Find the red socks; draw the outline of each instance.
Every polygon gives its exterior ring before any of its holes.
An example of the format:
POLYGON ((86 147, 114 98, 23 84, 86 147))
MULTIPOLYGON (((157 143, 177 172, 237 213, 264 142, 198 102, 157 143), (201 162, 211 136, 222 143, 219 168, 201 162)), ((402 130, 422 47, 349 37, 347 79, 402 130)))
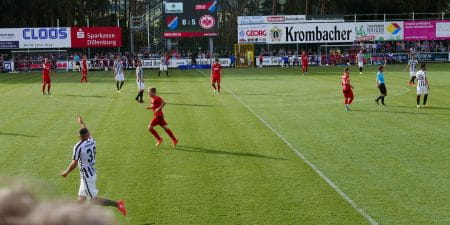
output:
POLYGON ((166 128, 168 129, 165 129, 166 132, 170 137, 173 141, 177 140, 173 133, 170 129, 166 128))
POLYGON ((219 93, 221 90, 221 86, 222 85, 218 84, 218 89, 219 93))
POLYGON ((354 101, 354 98, 350 98, 348 101, 349 106, 351 103, 352 105, 353 99, 354 101))
POLYGON ((152 128, 150 129, 149 130, 157 140, 161 140, 162 139, 157 132, 157 131, 152 128))

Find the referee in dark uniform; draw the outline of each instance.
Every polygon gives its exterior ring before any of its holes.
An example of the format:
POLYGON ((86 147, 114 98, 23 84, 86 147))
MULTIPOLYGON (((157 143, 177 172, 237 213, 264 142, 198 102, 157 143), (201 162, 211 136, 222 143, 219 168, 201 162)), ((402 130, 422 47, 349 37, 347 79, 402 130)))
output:
POLYGON ((385 103, 385 98, 387 95, 387 91, 385 83, 384 72, 384 67, 386 66, 380 66, 377 74, 377 78, 376 80, 378 89, 380 90, 380 95, 376 100, 375 98, 375 102, 379 105, 381 99, 381 103, 383 106, 387 106, 385 103))

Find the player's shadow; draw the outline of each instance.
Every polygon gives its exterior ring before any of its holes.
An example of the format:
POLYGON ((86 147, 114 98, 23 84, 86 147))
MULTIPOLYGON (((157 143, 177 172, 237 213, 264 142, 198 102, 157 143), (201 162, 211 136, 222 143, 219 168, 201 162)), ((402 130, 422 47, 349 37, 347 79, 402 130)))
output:
POLYGON ((109 96, 93 95, 86 95, 70 94, 62 94, 58 96, 71 97, 80 97, 95 98, 110 98, 109 96))
POLYGON ((178 103, 168 103, 169 105, 182 106, 198 107, 215 107, 215 105, 199 104, 194 104, 178 103))
POLYGON ((399 114, 403 114, 420 115, 428 115, 428 113, 418 112, 414 112, 398 111, 391 111, 375 110, 367 110, 357 109, 353 109, 350 111, 359 112, 364 112, 381 113, 388 113, 399 114))
POLYGON ((4 132, 0 132, 0 136, 9 136, 24 137, 35 138, 38 136, 32 135, 23 134, 17 133, 12 133, 4 132))
POLYGON ((268 159, 281 160, 287 160, 286 158, 282 158, 269 156, 261 154, 254 153, 240 152, 233 152, 217 150, 202 148, 197 147, 181 146, 176 147, 178 148, 174 148, 179 151, 180 151, 196 153, 210 154, 221 155, 225 155, 243 157, 252 157, 268 159))

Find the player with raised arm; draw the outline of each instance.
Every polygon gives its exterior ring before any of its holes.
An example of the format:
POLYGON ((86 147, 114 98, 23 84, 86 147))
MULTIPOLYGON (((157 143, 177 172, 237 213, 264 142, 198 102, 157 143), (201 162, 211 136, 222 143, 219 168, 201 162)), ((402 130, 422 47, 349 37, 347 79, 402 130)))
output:
POLYGON ((141 61, 138 61, 136 69, 136 80, 138 88, 138 93, 135 99, 137 101, 140 103, 143 103, 143 96, 145 87, 144 80, 144 76, 143 72, 142 63, 141 61))
POLYGON ((43 67, 42 74, 42 83, 43 83, 42 87, 42 91, 43 95, 47 95, 45 94, 51 95, 50 88, 51 90, 51 79, 50 75, 51 65, 47 58, 45 58, 43 63, 42 66, 43 67), (47 93, 45 93, 45 90, 47 86, 47 93))
POLYGON ((96 143, 95 139, 91 136, 89 131, 80 115, 78 115, 77 120, 81 127, 79 131, 79 137, 80 141, 74 146, 72 160, 67 169, 60 173, 60 176, 66 178, 78 165, 80 170, 80 174, 81 180, 78 195, 79 202, 80 201, 92 200, 94 203, 105 206, 111 206, 116 207, 125 217, 126 215, 125 203, 123 200, 115 201, 101 198, 97 197, 98 191, 96 188, 96 182, 97 176, 95 167, 96 157, 96 143))
POLYGON ((302 51, 302 57, 301 55, 302 63, 302 74, 305 75, 308 73, 309 59, 309 57, 306 51, 302 51))
POLYGON ((161 126, 171 138, 173 143, 172 147, 176 147, 178 140, 174 135, 173 132, 166 126, 168 125, 164 118, 163 109, 166 103, 165 102, 162 98, 156 95, 157 90, 156 89, 156 88, 149 87, 148 92, 149 95, 151 99, 151 105, 146 109, 152 110, 154 113, 153 118, 148 127, 149 132, 153 134, 153 135, 157 140, 156 147, 160 146, 163 140, 154 128, 156 126, 161 126))
POLYGON ((428 79, 428 73, 426 68, 426 64, 422 64, 421 67, 422 68, 418 71, 416 76, 417 76, 418 83, 417 88, 417 106, 418 110, 420 107, 420 103, 421 95, 424 95, 424 98, 423 103, 424 107, 428 107, 427 103, 428 97, 428 93, 430 89, 428 79))
POLYGON ((167 53, 163 53, 160 59, 160 69, 158 73, 158 76, 160 76, 161 72, 165 72, 167 77, 169 77, 168 68, 169 57, 167 53))
POLYGON ((219 61, 220 60, 216 58, 214 62, 211 67, 211 80, 214 93, 214 94, 219 93, 220 93, 221 89, 221 84, 222 67, 219 61))
POLYGON ((84 80, 87 84, 88 82, 87 78, 88 70, 87 57, 88 56, 84 55, 82 60, 81 62, 81 66, 82 78, 80 82, 81 83, 83 83, 84 80))
POLYGON ((410 79, 409 84, 410 86, 414 86, 415 85, 416 73, 416 68, 418 64, 418 60, 416 58, 414 54, 413 54, 409 60, 407 66, 405 67, 409 67, 410 73, 410 79))
POLYGON ((122 88, 124 84, 125 79, 123 70, 123 66, 122 61, 120 56, 117 56, 115 61, 114 64, 114 72, 116 83, 116 87, 118 92, 120 93, 122 88))
POLYGON ((377 89, 378 88, 380 92, 380 96, 376 99, 375 98, 375 102, 379 105, 379 104, 380 99, 383 106, 387 106, 385 103, 385 98, 387 95, 387 91, 385 83, 384 72, 384 70, 385 66, 380 66, 378 70, 376 81, 377 85, 377 89))
POLYGON ((341 83, 343 90, 344 99, 345 109, 348 111, 350 111, 350 106, 352 103, 354 99, 354 95, 353 91, 354 87, 350 84, 350 68, 346 68, 344 71, 344 73, 341 79, 341 83))
POLYGON ((364 62, 364 55, 362 51, 363 50, 360 50, 357 55, 357 59, 359 70, 361 75, 363 74, 364 62))

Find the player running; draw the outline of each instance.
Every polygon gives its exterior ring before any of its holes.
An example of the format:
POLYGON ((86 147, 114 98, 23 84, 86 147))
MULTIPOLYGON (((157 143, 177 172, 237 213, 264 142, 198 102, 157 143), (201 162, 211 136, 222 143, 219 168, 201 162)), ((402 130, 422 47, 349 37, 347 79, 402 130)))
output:
POLYGON ((380 99, 383 106, 387 106, 385 103, 385 98, 387 95, 387 91, 385 83, 384 72, 384 70, 385 66, 380 66, 378 71, 376 80, 378 89, 380 90, 380 95, 376 100, 375 98, 375 102, 379 105, 379 104, 380 99))
POLYGON ((344 99, 345 109, 348 111, 350 111, 350 106, 352 103, 354 99, 353 89, 355 88, 350 84, 350 68, 346 68, 344 71, 344 73, 341 79, 342 83, 341 83, 343 90, 344 99))
POLYGON ((411 78, 409 82, 410 87, 415 85, 416 73, 416 68, 418 64, 418 60, 416 59, 415 55, 412 55, 408 62, 407 67, 409 67, 410 72, 410 76, 411 78))
POLYGON ((88 82, 87 78, 88 70, 87 57, 88 56, 84 55, 82 60, 81 62, 81 66, 82 78, 80 82, 81 83, 83 83, 84 80, 87 84, 88 82))
POLYGON ((220 94, 221 88, 220 82, 221 84, 222 67, 219 61, 219 59, 215 59, 215 61, 211 67, 212 86, 214 90, 214 94, 218 93, 219 94, 220 94), (217 83, 217 87, 216 85, 217 83))
POLYGON ((307 53, 305 52, 307 51, 302 51, 302 57, 301 55, 302 61, 302 74, 305 75, 308 73, 309 58, 307 53))
POLYGON ((417 78, 418 82, 417 89, 417 106, 418 110, 420 107, 420 103, 421 95, 424 95, 424 98, 423 103, 424 107, 428 107, 427 103, 428 97, 428 93, 430 89, 428 79, 428 75, 426 67, 426 64, 422 64, 421 67, 421 68, 417 73, 417 78))
POLYGON ((43 68, 42 73, 42 81, 43 85, 42 86, 42 91, 43 95, 47 95, 45 94, 51 95, 50 88, 51 90, 51 79, 50 75, 51 65, 47 58, 45 58, 43 64, 42 63, 43 68), (47 85, 47 93, 45 93, 45 89, 47 85))
POLYGON ((364 56, 362 50, 360 50, 357 55, 357 59, 359 70, 361 75, 363 74, 364 62, 364 56))
POLYGON ((117 90, 120 94, 122 88, 124 84, 125 79, 124 77, 123 66, 120 55, 119 57, 118 55, 114 63, 114 72, 116 83, 117 90))
POLYGON ((96 197, 99 191, 96 188, 96 171, 95 167, 96 157, 96 140, 92 137, 81 116, 77 115, 77 120, 81 127, 79 131, 79 137, 80 141, 74 146, 72 160, 67 169, 63 171, 60 175, 65 178, 75 169, 78 165, 80 169, 80 174, 81 180, 78 195, 79 202, 80 201, 92 200, 94 203, 105 206, 111 206, 116 207, 125 217, 126 215, 125 203, 123 200, 115 201, 96 197))
POLYGON ((160 61, 160 69, 158 73, 158 76, 160 76, 161 72, 165 72, 167 77, 169 77, 168 68, 169 57, 168 54, 162 54, 160 61))
POLYGON ((156 88, 149 87, 148 92, 151 99, 151 106, 147 107, 147 109, 152 110, 154 113, 153 118, 148 127, 148 129, 154 136, 157 140, 157 142, 155 146, 156 147, 160 146, 163 141, 163 139, 162 139, 154 128, 156 126, 161 126, 171 138, 173 143, 172 147, 176 147, 178 140, 174 135, 173 132, 166 126, 168 125, 164 118, 163 111, 162 111, 166 103, 165 102, 162 98, 156 95, 157 90, 156 89, 156 88))
POLYGON ((136 80, 138 88, 138 93, 135 99, 137 101, 140 103, 144 103, 143 98, 144 91, 145 87, 144 82, 144 76, 143 72, 142 63, 141 61, 138 61, 136 69, 136 80))

